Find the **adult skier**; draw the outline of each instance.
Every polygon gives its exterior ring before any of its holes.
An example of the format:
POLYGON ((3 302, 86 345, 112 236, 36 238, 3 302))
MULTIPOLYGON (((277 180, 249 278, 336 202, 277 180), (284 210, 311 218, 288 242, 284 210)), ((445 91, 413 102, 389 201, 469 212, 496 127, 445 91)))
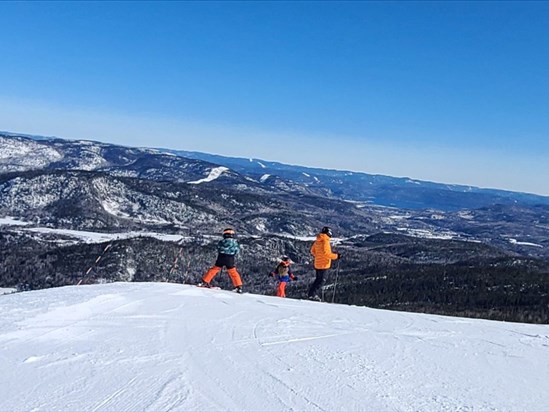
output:
POLYGON ((330 239, 332 236, 332 230, 328 227, 323 227, 321 231, 318 235, 310 250, 311 253, 314 257, 314 266, 316 273, 316 277, 308 292, 308 298, 312 300, 322 301, 318 295, 318 291, 322 285, 326 274, 331 265, 332 260, 340 259, 340 254, 332 252, 330 243, 330 239))
POLYGON ((275 270, 269 273, 269 276, 274 277, 278 282, 276 290, 276 296, 281 297, 286 297, 285 290, 287 283, 291 281, 296 281, 298 278, 294 275, 290 265, 292 263, 289 257, 284 256, 280 262, 275 269, 275 270))
POLYGON ((211 287, 210 283, 223 267, 227 267, 227 272, 234 286, 234 291, 238 293, 242 293, 242 280, 235 266, 235 256, 239 254, 240 250, 240 247, 238 243, 234 238, 235 232, 232 228, 228 228, 223 231, 223 239, 219 241, 217 246, 218 254, 215 264, 206 272, 198 286, 205 287, 211 287))

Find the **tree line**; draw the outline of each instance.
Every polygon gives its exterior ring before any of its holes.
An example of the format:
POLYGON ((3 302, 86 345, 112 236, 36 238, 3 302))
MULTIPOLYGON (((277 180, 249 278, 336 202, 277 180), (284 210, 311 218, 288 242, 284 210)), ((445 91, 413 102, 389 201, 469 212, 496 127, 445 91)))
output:
MULTIPOLYGON (((325 284, 328 300, 331 301, 336 272, 338 276, 335 297, 337 303, 397 310, 511 321, 549 324, 549 265, 546 260, 482 253, 460 260, 453 259, 451 263, 438 259, 411 259, 415 252, 396 255, 385 250, 353 245, 345 245, 338 248, 342 253, 342 261, 333 265, 325 284)), ((107 243, 60 246, 58 242, 45 243, 28 235, 0 233, 0 287, 16 287, 21 291, 85 283, 122 281, 155 281, 195 284, 213 263, 216 255, 216 242, 206 242, 200 238, 181 244, 144 237, 114 241, 96 265, 95 260, 102 255, 107 243)), ((295 263, 292 268, 300 280, 289 285, 287 292, 289 298, 303 298, 315 275, 309 253, 310 242, 273 237, 240 239, 244 252, 237 260, 237 266, 244 280, 246 291, 261 294, 274 294, 274 280, 267 275, 275 267, 279 256, 288 255, 295 263)), ((231 286, 228 276, 222 272, 213 281, 224 289, 231 286)))

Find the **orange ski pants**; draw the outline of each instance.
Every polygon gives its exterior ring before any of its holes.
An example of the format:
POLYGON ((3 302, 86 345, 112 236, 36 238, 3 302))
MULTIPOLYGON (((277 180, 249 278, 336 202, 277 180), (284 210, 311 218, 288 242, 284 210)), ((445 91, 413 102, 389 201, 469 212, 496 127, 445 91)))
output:
POLYGON ((286 286, 286 282, 279 282, 276 292, 276 296, 281 297, 286 297, 285 290, 286 286))
MULTIPOLYGON (((238 287, 242 286, 242 281, 240 276, 238 272, 235 267, 227 269, 228 274, 234 286, 234 287, 238 287)), ((212 266, 206 273, 203 277, 203 281, 209 283, 211 282, 213 278, 217 275, 222 268, 218 266, 212 266)))

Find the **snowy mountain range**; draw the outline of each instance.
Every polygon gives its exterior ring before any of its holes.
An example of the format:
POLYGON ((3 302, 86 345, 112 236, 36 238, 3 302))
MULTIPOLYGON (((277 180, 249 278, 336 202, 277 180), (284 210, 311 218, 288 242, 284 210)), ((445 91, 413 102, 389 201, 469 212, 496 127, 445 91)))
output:
POLYGON ((116 176, 136 177, 147 179, 189 182, 195 177, 199 180, 213 172, 210 181, 223 175, 235 177, 234 172, 245 177, 248 185, 251 181, 259 182, 262 187, 277 187, 281 189, 333 197, 348 201, 362 202, 366 204, 411 209, 435 209, 443 211, 477 208, 498 204, 507 205, 549 205, 549 197, 523 193, 458 185, 450 185, 405 178, 399 178, 355 172, 302 167, 257 159, 234 158, 197 152, 165 149, 137 149, 90 141, 75 141, 0 132, 0 171, 6 172, 44 169, 49 170, 88 170, 103 171, 116 176), (215 169, 210 168, 212 164, 223 166, 215 169), (162 154, 173 155, 168 157, 162 154))
POLYGON ((110 227, 170 226, 180 228, 193 221, 193 229, 216 226, 218 231, 223 223, 215 225, 214 221, 227 220, 244 232, 255 233, 261 230, 314 234, 329 209, 343 210, 342 217, 348 214, 347 225, 367 227, 367 223, 353 224, 367 220, 355 216, 365 214, 353 205, 338 201, 319 202, 319 198, 305 187, 294 193, 270 186, 224 167, 206 162, 162 153, 155 150, 126 148, 107 144, 56 139, 36 141, 26 137, 0 135, 0 171, 0 189, 3 195, 0 201, 0 213, 77 229, 88 228, 104 229, 110 227), (295 210, 310 209, 308 216, 296 215, 295 210))
POLYGON ((342 234, 371 233, 375 231, 394 231, 395 227, 402 232, 420 236, 450 238, 493 238, 504 233, 484 233, 483 228, 493 222, 517 226, 508 231, 519 237, 513 242, 508 234, 506 242, 541 243, 547 240, 549 197, 457 186, 453 186, 357 173, 305 168, 249 159, 239 159, 189 152, 131 148, 89 141, 75 141, 0 133, 0 169, 2 197, 0 201, 0 213, 76 229, 136 228, 145 226, 182 228, 193 222, 194 229, 206 228, 222 218, 237 221, 241 231, 252 234, 275 233, 312 236, 326 222, 331 222, 342 234), (393 198, 397 205, 412 204, 422 208, 382 207, 393 198), (475 202, 476 210, 467 206, 475 202))
POLYGON ((201 160, 226 166, 233 170, 274 186, 287 185, 290 181, 293 185, 304 186, 321 195, 335 197, 343 200, 361 202, 366 204, 411 209, 435 209, 443 211, 452 211, 490 206, 495 204, 510 205, 520 204, 527 205, 549 205, 549 197, 523 193, 481 188, 470 186, 441 184, 408 178, 399 178, 355 172, 303 167, 296 165, 290 165, 258 159, 235 158, 196 152, 159 149, 163 152, 175 154, 187 158, 201 160))
POLYGON ((398 312, 265 296, 203 289, 192 286, 164 283, 115 283, 107 285, 73 286, 0 296, 0 344, 2 348, 2 376, 0 388, 0 409, 14 411, 293 411, 549 411, 549 395, 546 389, 549 366, 549 336, 546 326, 521 324, 398 312))
POLYGON ((256 160, 229 158, 197 153, 120 146, 104 143, 0 133, 0 282, 0 287, 36 288, 74 284, 92 266, 90 281, 133 280, 137 281, 168 280, 193 283, 209 265, 220 231, 227 226, 235 227, 246 252, 240 262, 250 291, 271 293, 271 287, 260 274, 270 271, 278 255, 291 255, 302 275, 294 291, 300 297, 313 275, 309 260, 309 245, 321 226, 330 225, 336 234, 335 245, 346 256, 340 271, 344 276, 337 300, 354 304, 518 320, 549 321, 549 308, 546 304, 549 289, 549 197, 446 185, 358 173, 306 168, 256 160), (107 243, 113 245, 98 265, 92 265, 107 243), (467 303, 471 293, 479 294, 473 305, 467 303), (429 294, 417 293, 428 284, 429 294), (178 258, 182 253, 186 258, 183 266, 178 258))

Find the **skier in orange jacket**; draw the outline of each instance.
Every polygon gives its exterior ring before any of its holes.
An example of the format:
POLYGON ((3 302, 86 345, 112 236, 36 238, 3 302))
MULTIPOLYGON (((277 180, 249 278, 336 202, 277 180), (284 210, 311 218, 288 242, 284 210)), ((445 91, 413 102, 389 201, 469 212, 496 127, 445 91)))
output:
POLYGON ((310 250, 311 253, 314 257, 314 266, 316 273, 316 277, 308 292, 308 298, 312 300, 321 300, 317 293, 320 287, 322 286, 326 272, 331 266, 332 260, 340 259, 340 254, 332 252, 330 243, 330 239, 332 236, 332 230, 328 227, 323 227, 320 234, 317 235, 317 237, 310 250))

